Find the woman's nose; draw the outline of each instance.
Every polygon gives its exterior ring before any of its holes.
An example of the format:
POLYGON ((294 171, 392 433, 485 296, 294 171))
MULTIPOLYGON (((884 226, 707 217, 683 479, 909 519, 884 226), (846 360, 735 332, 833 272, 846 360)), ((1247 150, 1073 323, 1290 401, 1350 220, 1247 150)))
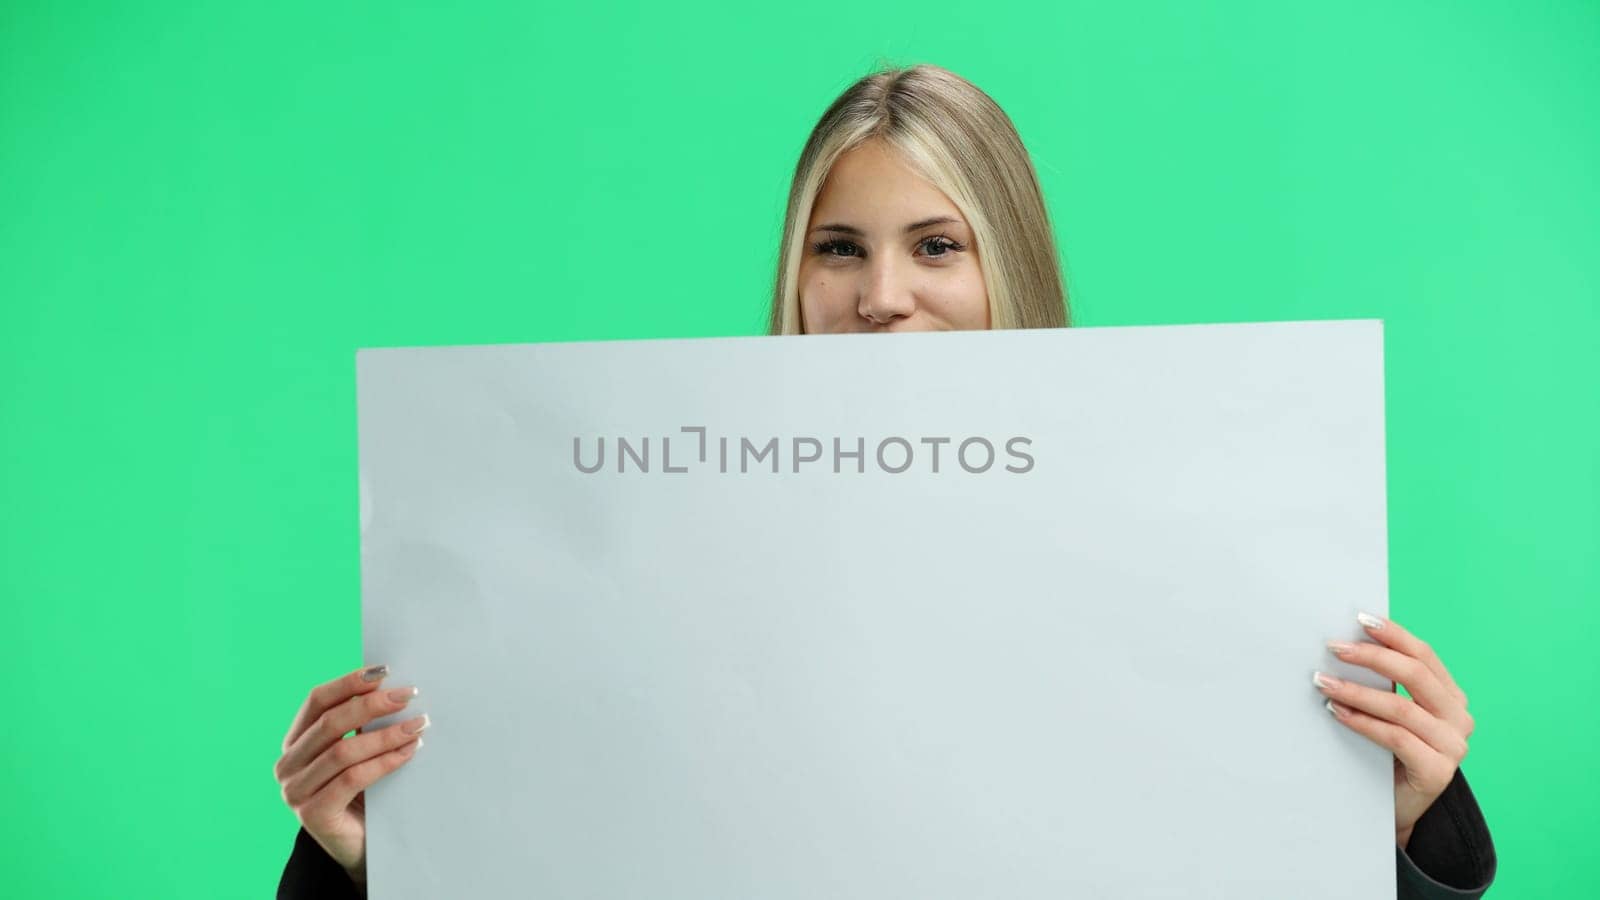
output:
POLYGON ((879 324, 885 324, 894 319, 908 316, 915 310, 915 297, 907 280, 892 264, 880 263, 868 271, 858 306, 858 314, 879 324))

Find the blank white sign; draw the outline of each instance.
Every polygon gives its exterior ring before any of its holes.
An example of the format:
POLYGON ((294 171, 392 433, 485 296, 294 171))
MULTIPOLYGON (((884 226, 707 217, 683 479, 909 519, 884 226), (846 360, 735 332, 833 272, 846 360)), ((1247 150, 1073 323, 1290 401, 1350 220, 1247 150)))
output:
POLYGON ((393 665, 392 683, 421 685, 413 708, 434 722, 414 760, 367 792, 369 883, 373 898, 499 897, 688 900, 864 898, 1369 898, 1394 896, 1392 757, 1332 719, 1310 679, 1317 668, 1387 689, 1391 682, 1332 658, 1327 638, 1361 639, 1356 610, 1387 614, 1382 323, 1368 321, 656 340, 361 350, 357 353, 365 658, 393 665))

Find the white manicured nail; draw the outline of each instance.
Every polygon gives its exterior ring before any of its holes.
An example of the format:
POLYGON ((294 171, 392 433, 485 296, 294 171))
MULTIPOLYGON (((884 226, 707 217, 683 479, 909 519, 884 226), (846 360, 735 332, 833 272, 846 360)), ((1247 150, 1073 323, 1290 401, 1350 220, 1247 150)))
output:
POLYGON ((1383 619, 1365 612, 1359 612, 1356 618, 1359 624, 1366 628, 1377 630, 1384 627, 1384 623, 1383 619))

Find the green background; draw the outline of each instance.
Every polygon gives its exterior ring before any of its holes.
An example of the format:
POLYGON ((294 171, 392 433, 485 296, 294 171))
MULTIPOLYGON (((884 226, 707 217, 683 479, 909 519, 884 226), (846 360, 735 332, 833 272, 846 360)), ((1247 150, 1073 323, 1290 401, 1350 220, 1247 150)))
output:
POLYGON ((0 759, 0 870, 19 897, 269 897, 297 827, 271 775, 282 735, 309 686, 360 665, 353 353, 360 346, 757 334, 762 326, 788 177, 807 131, 833 95, 879 60, 941 63, 980 84, 1010 113, 1033 154, 1057 228, 1077 322, 1084 326, 1381 317, 1386 323, 1393 616, 1434 644, 1469 694, 1479 725, 1466 766, 1503 860, 1494 898, 1598 896, 1597 567, 1600 350, 1600 8, 1594 3, 1150 3, 817 4, 752 14, 735 6, 666 4, 600 12, 579 4, 479 3, 469 12, 370 2, 63 5, 11 1, 0 9, 0 671, 7 696, 0 759))

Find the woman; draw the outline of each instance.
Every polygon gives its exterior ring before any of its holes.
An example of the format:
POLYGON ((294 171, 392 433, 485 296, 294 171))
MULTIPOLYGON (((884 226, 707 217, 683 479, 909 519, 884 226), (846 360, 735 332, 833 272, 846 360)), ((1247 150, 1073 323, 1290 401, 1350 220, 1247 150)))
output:
MULTIPOLYGON (((853 83, 825 112, 804 148, 791 187, 769 322, 772 334, 1050 327, 1067 325, 1067 307, 1052 230, 1030 159, 1008 117, 983 91, 943 68, 921 65, 876 72, 853 83)), ((1410 698, 1314 673, 1312 682, 1336 721, 1392 752, 1395 758, 1395 833, 1399 897, 1405 900, 1481 897, 1493 879, 1497 858, 1482 816, 1459 767, 1474 727, 1465 696, 1431 647, 1391 620, 1362 614, 1360 621, 1373 641, 1329 644, 1330 653, 1405 686, 1410 698)), ((364 893, 364 789, 412 759, 428 721, 422 715, 346 739, 342 735, 406 707, 416 688, 380 689, 386 666, 347 674, 312 690, 287 733, 276 772, 285 800, 303 823, 280 885, 278 898, 357 897, 364 893)))

